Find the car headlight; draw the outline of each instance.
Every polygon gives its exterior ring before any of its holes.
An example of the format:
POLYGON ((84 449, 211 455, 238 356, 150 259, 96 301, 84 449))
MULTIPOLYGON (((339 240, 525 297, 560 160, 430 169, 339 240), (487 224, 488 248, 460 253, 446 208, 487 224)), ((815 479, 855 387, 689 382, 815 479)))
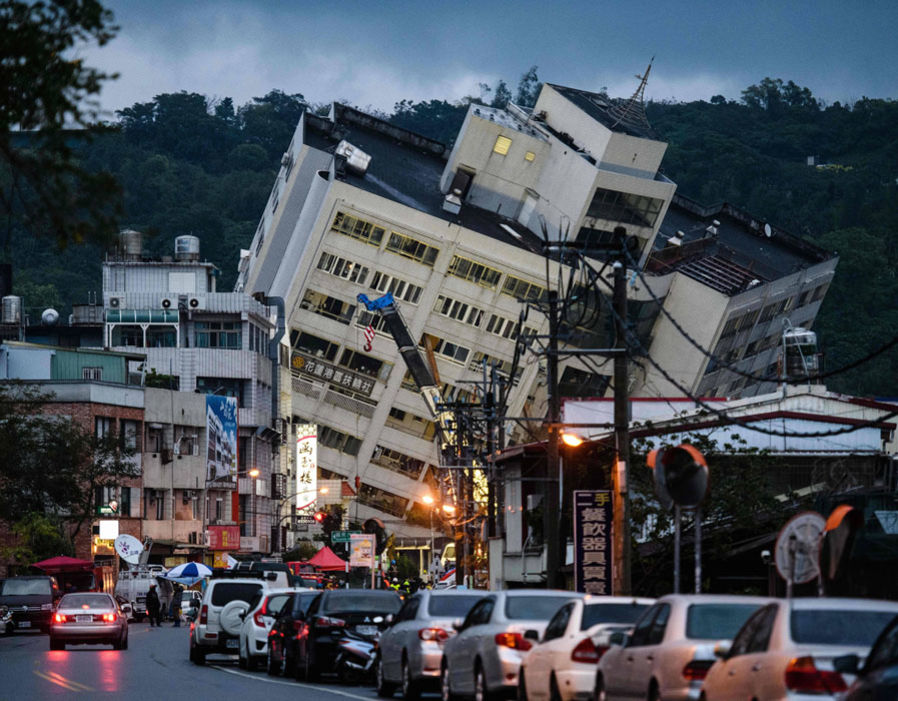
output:
POLYGON ((53 607, 52 603, 46 603, 41 605, 41 610, 44 611, 51 611, 53 607))

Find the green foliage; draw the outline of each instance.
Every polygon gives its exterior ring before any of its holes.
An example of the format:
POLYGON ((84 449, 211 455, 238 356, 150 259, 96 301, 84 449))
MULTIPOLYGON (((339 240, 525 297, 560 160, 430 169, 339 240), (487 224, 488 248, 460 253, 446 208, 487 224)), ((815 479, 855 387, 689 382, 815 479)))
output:
POLYGON ((119 188, 109 173, 86 170, 73 154, 72 141, 88 139, 98 114, 92 98, 100 92, 103 82, 116 77, 86 66, 76 55, 88 44, 105 45, 115 34, 111 13, 95 0, 47 0, 40 2, 0 1, 0 34, 3 38, 3 57, 0 68, 0 206, 9 219, 4 250, 8 259, 14 232, 54 238, 60 248, 74 242, 105 240, 114 230, 119 204, 119 188), (84 128, 76 135, 68 129, 84 128))
POLYGON ((42 513, 30 512, 14 523, 11 528, 14 537, 10 545, 0 548, 0 557, 7 563, 23 568, 42 560, 61 555, 75 556, 73 543, 65 535, 59 519, 42 513))

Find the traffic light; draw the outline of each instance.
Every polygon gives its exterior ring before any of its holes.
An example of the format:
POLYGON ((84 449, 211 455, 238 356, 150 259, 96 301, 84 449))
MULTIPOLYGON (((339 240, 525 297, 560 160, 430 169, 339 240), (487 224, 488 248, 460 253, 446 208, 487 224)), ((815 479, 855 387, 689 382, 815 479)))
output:
POLYGON ((693 508, 699 505, 707 493, 709 480, 709 474, 706 460, 702 453, 688 443, 673 447, 665 447, 650 452, 647 461, 648 466, 654 470, 655 488, 656 494, 661 502, 667 509, 672 503, 685 508, 693 508))
POLYGON ((322 511, 318 511, 313 514, 313 518, 317 524, 323 524, 328 515, 322 511))

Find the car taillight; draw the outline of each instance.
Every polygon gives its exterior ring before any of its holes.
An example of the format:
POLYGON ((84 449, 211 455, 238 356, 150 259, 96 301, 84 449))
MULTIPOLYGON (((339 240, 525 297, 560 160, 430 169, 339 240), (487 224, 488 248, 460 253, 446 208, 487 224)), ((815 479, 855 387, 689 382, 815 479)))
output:
POLYGON ((842 675, 837 672, 816 669, 812 655, 791 659, 785 670, 785 684, 788 690, 800 693, 835 693, 845 691, 847 687, 842 675))
POLYGON ((707 675, 708 671, 714 662, 714 660, 692 660, 683 667, 682 675, 686 681, 703 681, 707 675))
POLYGON ((200 614, 199 623, 204 625, 207 624, 208 618, 208 606, 203 604, 200 614))
POLYGON ((345 627, 346 623, 344 620, 330 617, 320 616, 315 619, 315 627, 322 628, 341 627, 345 627))
POLYGON ((265 623, 263 619, 267 612, 267 604, 268 598, 264 599, 261 607, 253 616, 255 624, 260 627, 265 627, 265 623))
POLYGON ((429 641, 444 642, 450 637, 447 631, 438 627, 430 627, 426 628, 423 628, 418 631, 418 637, 423 641, 429 641))
POLYGON ((522 651, 526 651, 531 649, 532 643, 526 639, 519 633, 500 633, 495 635, 494 641, 497 646, 510 648, 522 651))
POLYGON ((66 620, 66 616, 62 614, 56 613, 54 617, 54 621, 57 623, 64 623, 66 620))
POLYGON ((115 622, 116 620, 116 614, 114 613, 106 613, 102 615, 102 620, 105 622, 115 622))
POLYGON ((603 647, 596 648, 591 638, 587 637, 582 640, 572 651, 571 656, 571 660, 575 662, 586 663, 598 663, 604 653, 609 648, 603 647))
POLYGON ((305 624, 303 620, 293 620, 292 624, 294 631, 298 634, 302 632, 305 628, 305 624))

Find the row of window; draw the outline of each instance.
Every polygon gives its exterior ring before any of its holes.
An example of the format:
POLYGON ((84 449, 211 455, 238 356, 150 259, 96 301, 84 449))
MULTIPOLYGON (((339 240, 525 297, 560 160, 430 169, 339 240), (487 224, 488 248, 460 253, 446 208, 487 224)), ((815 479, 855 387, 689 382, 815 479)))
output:
POLYGON ((386 512, 398 517, 403 517, 408 506, 409 501, 408 499, 367 484, 363 483, 360 487, 358 494, 358 502, 386 512))
MULTIPOLYGON (((503 135, 498 135, 493 147, 493 152, 500 155, 506 156, 511 148, 513 142, 511 138, 503 135)), ((528 162, 533 162, 535 159, 535 153, 531 151, 527 150, 524 156, 524 160, 528 162)))
POLYGON ((395 450, 380 445, 376 445, 371 461, 373 463, 409 477, 416 480, 420 477, 422 471, 427 464, 423 461, 412 457, 395 450))
MULTIPOLYGON (((350 370, 376 378, 385 383, 393 367, 391 363, 385 362, 363 353, 349 348, 345 348, 337 364, 350 370)), ((293 331, 290 336, 293 347, 296 351, 328 361, 334 362, 340 347, 338 344, 306 332, 293 331)))
POLYGON ((794 308, 800 308, 807 304, 819 301, 825 294, 828 284, 824 283, 811 290, 805 290, 797 298, 791 297, 771 303, 760 309, 754 310, 728 320, 723 329, 722 336, 728 336, 753 327, 756 322, 765 323, 779 315, 789 312, 794 308))

